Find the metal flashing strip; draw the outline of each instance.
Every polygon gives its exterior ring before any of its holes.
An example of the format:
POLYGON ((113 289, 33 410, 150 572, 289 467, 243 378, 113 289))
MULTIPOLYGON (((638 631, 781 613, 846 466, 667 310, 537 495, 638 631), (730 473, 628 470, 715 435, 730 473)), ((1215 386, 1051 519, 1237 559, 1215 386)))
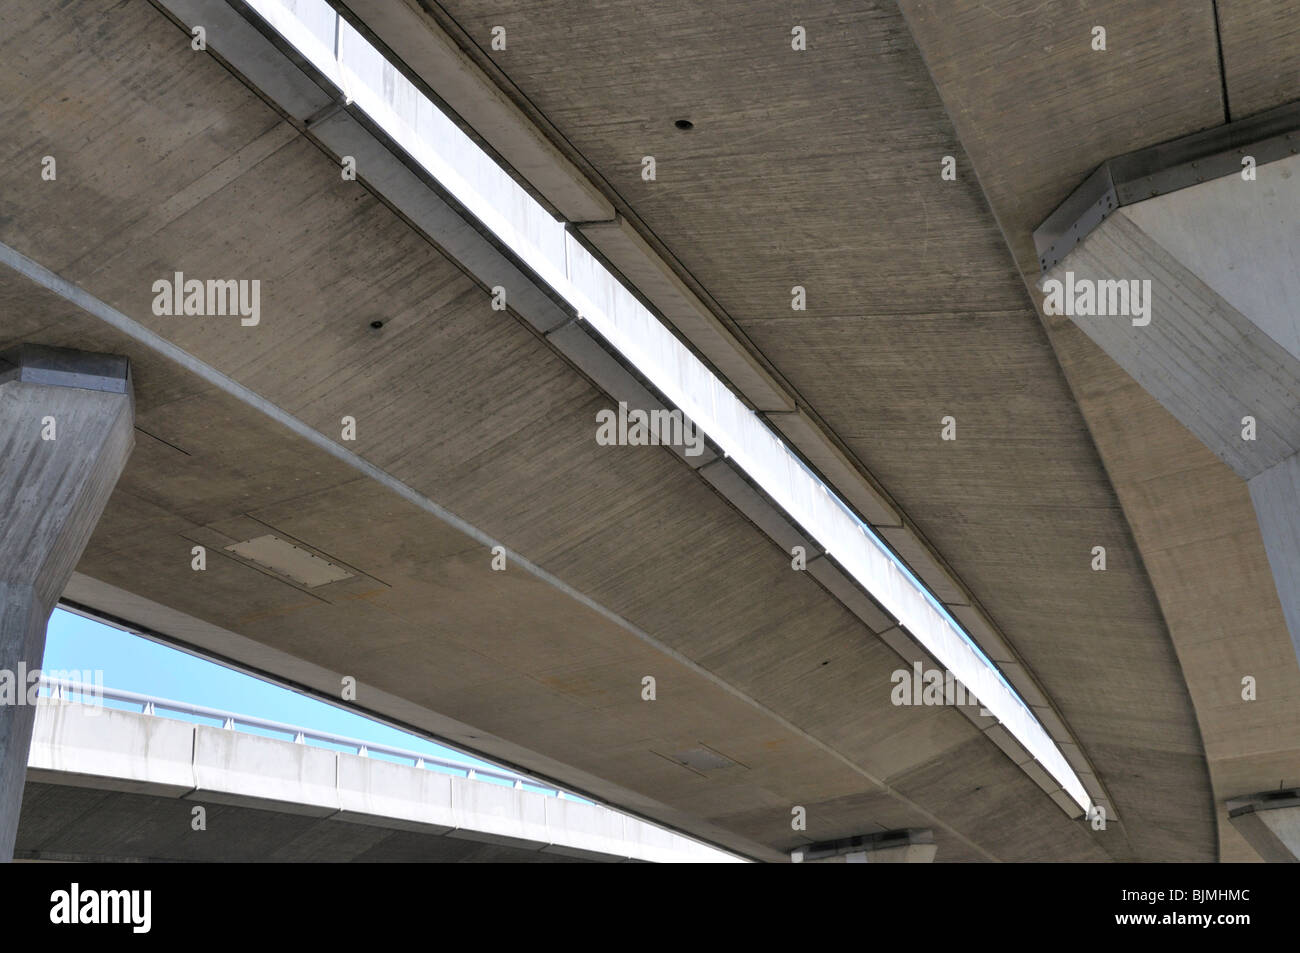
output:
POLYGON ((13 381, 46 386, 69 387, 118 394, 133 394, 129 360, 121 356, 24 343, 0 352, 0 384, 13 381))
POLYGON ((1275 809, 1300 807, 1300 788, 1287 788, 1228 799, 1225 804, 1231 818, 1246 814, 1275 809))
POLYGON ((1046 273, 1116 209, 1241 171, 1248 155, 1259 166, 1300 153, 1300 100, 1239 121, 1208 129, 1109 159, 1085 179, 1033 232, 1041 273, 1046 273))

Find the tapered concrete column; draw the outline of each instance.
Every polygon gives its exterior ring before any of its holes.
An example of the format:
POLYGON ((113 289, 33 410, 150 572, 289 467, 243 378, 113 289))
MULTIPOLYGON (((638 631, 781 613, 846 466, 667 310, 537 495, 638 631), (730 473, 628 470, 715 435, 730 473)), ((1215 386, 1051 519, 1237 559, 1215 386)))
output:
POLYGON ((0 354, 0 693, 0 860, 11 860, 20 809, 35 710, 32 704, 34 692, 19 673, 39 671, 43 656, 47 621, 86 545, 133 446, 133 400, 127 359, 117 356, 23 345, 0 354))
POLYGON ((1046 312, 1066 315, 1221 459, 1247 481, 1279 597, 1296 652, 1300 658, 1300 316, 1300 159, 1288 138, 1281 158, 1262 164, 1279 153, 1276 128, 1260 126, 1275 137, 1242 147, 1240 135, 1225 152, 1208 132, 1181 146, 1166 146, 1110 161, 1036 232, 1045 272, 1040 283, 1046 312), (1182 162, 1163 172, 1152 164, 1177 154, 1182 162), (1168 190, 1149 199, 1147 190, 1168 190))
MULTIPOLYGON (((1248 485, 1285 618, 1297 653, 1300 659, 1300 455, 1295 455, 1251 479, 1248 485)), ((1300 417, 1300 408, 1296 412, 1300 417)))
POLYGON ((1247 797, 1227 801, 1230 821, 1266 862, 1300 863, 1300 788, 1285 791, 1265 792, 1247 797))
POLYGON ((791 862, 796 863, 928 863, 933 861, 937 851, 932 831, 928 829, 905 829, 817 843, 791 851, 791 862))

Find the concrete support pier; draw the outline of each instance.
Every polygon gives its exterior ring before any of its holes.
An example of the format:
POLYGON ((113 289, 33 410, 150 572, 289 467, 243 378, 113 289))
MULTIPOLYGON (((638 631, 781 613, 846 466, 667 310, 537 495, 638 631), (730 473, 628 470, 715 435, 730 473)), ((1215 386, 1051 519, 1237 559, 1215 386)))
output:
POLYGON ((932 829, 904 829, 817 843, 791 851, 792 863, 931 863, 937 852, 932 829))
POLYGON ((1289 148, 1266 164, 1276 150, 1272 139, 1245 146, 1239 133, 1229 143, 1229 132, 1210 132, 1109 162, 1092 177, 1035 233, 1043 263, 1044 310, 1066 315, 1248 484, 1279 598, 1297 655, 1300 659, 1300 323, 1293 305, 1300 293, 1296 222, 1300 216, 1300 158, 1289 148), (1242 171, 1243 154, 1261 162, 1242 171), (1181 162, 1162 170, 1173 155, 1181 162))
POLYGON ((134 409, 128 360, 123 357, 25 344, 0 352, 0 861, 12 859, 35 712, 32 700, 35 676, 20 678, 20 673, 36 673, 42 664, 47 621, 82 553, 132 450, 134 409))
POLYGON ((1265 792, 1247 797, 1231 799, 1227 803, 1230 821, 1266 862, 1300 863, 1300 789, 1265 792))

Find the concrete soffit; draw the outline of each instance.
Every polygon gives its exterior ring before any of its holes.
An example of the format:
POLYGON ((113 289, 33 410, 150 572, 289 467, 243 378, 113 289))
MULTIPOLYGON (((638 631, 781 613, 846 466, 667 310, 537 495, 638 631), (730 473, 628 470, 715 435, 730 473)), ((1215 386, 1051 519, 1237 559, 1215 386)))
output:
MULTIPOLYGON (((569 233, 626 280, 625 284, 794 449, 885 540, 962 625, 1028 705, 1078 775, 1091 799, 1116 819, 1117 809, 1085 754, 1031 674, 975 598, 862 465, 766 362, 739 338, 732 323, 642 229, 629 209, 584 174, 582 157, 565 153, 415 0, 352 0, 346 5, 329 0, 339 13, 403 71, 407 78, 454 117, 474 116, 474 125, 457 122, 493 154, 526 190, 564 220, 569 233)), ((521 262, 477 225, 459 204, 364 115, 309 66, 241 0, 151 0, 186 30, 194 23, 207 23, 209 50, 330 156, 354 155, 364 183, 484 287, 506 286, 512 312, 611 397, 644 410, 667 409, 666 400, 521 262)), ((804 545, 812 576, 907 662, 937 663, 911 636, 714 446, 697 456, 678 455, 788 554, 791 545, 804 545)), ((981 715, 978 705, 959 708, 1072 818, 1082 811, 995 719, 981 715)))

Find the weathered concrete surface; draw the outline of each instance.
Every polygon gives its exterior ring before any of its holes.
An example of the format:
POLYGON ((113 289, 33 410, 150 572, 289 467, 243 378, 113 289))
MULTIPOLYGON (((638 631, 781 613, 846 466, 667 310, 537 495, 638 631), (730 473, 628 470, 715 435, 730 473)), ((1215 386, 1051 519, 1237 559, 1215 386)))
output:
POLYGON ((1300 72, 1300 22, 1297 18, 1294 0, 1218 0, 1217 5, 1228 91, 1227 118, 1233 120, 1255 114, 1296 99, 1299 92, 1295 78, 1300 72))
MULTIPOLYGON (((6 332, 119 343, 138 361, 144 442, 82 572, 327 672, 318 688, 333 692, 344 673, 422 711, 463 725, 455 740, 486 751, 508 745, 524 768, 592 781, 575 787, 756 856, 785 856, 795 844, 876 828, 934 827, 941 858, 1097 860, 1134 853, 1126 839, 1115 851, 1069 820, 1000 750, 956 712, 889 703, 898 657, 670 453, 595 448, 591 422, 604 397, 510 314, 491 311, 485 291, 313 147, 210 57, 194 56, 184 32, 143 4, 105 12, 89 4, 57 12, 26 8, 0 59, 4 85, 49 93, 5 106, 19 171, 53 148, 65 156, 57 189, 15 173, 0 236, 333 441, 344 413, 359 419, 359 439, 346 450, 405 489, 379 488, 356 467, 141 343, 13 275, 0 282, 0 296, 29 305, 30 321, 6 332), (200 277, 263 277, 262 325, 182 320, 152 315, 150 282, 178 270, 200 277), (357 572, 350 580, 310 591, 219 553, 229 545, 273 531, 357 572), (586 593, 605 613, 519 572, 492 573, 482 541, 448 525, 419 501, 435 501, 586 593), (189 549, 209 546, 209 570, 192 573, 189 549), (809 831, 790 829, 791 806, 808 807, 809 831), (653 706, 639 697, 644 674, 660 679, 653 706), (47 227, 75 215, 78 231, 47 227), (128 164, 138 176, 106 174, 128 164)), ((1002 550, 972 545, 970 564, 1003 589, 1009 608, 1024 603, 999 552, 1023 570, 1039 557, 1009 543, 1020 528, 1005 526, 1002 550)), ((1064 607, 1077 616, 1087 605, 1068 585, 1036 598, 1024 629, 1047 635, 1064 607)), ((1018 472, 1006 458, 960 477, 935 468, 935 448, 905 441, 958 496, 981 474, 1018 472)), ((1162 820, 1141 856, 1170 857, 1204 850, 1194 833, 1165 834, 1162 820)), ((1042 343, 1030 346, 1057 410, 1070 411, 1042 343)), ((1180 688, 1158 655, 1149 674, 1177 708, 1180 688)), ((1195 754, 1170 771, 1182 790, 1196 791, 1195 754)), ((1069 467, 1088 448, 1066 427, 1069 467)), ((1067 506, 1058 472, 1039 487, 1067 506)), ((1094 461, 1088 498, 1106 506, 1094 461)), ((1143 723, 1120 718, 1119 735, 1132 738, 1143 723)), ((986 222, 973 242, 997 246, 986 222)), ((1150 817, 1169 803, 1152 793, 1150 817)), ((873 398, 905 381, 896 374, 873 398)))
POLYGON ((24 346, 0 354, 0 677, 9 696, 0 701, 0 862, 11 858, 22 797, 26 760, 35 712, 30 703, 27 673, 38 672, 44 653, 46 622, 84 550, 134 444, 131 384, 126 359, 24 346), (68 386, 68 370, 86 374, 68 386))
MULTIPOLYGON (((19 833, 20 851, 30 856, 48 853, 142 855, 155 859, 283 859, 285 836, 245 843, 232 836, 217 805, 346 822, 393 832, 447 836, 531 852, 589 859, 670 862, 734 862, 736 857, 599 805, 566 801, 534 792, 274 738, 86 704, 51 703, 38 707, 28 766, 28 781, 147 796, 110 798, 116 817, 137 809, 133 835, 114 842, 117 825, 79 843, 75 836, 87 832, 86 817, 67 817, 61 826, 43 807, 43 796, 27 800, 19 833), (193 827, 194 806, 218 814, 202 831, 193 827), (182 799, 184 810, 158 803, 163 799, 182 799), (202 847, 185 841, 211 841, 202 847)), ((330 825, 316 825, 314 848, 323 858, 350 850, 351 833, 330 825)))
MULTIPOLYGON (((1119 856, 1207 859, 1213 852, 1213 805, 1181 672, 1122 513, 961 147, 925 74, 925 67, 894 4, 816 5, 792 15, 810 31, 807 52, 790 51, 791 12, 779 4, 735 3, 709 7, 602 2, 561 17, 547 3, 444 3, 426 8, 529 114, 556 131, 559 144, 601 177, 618 212, 674 263, 680 278, 730 326, 870 474, 964 584, 961 598, 980 604, 1049 697, 1107 780, 1123 818, 1126 800, 1146 818, 1163 817, 1140 838, 1116 824, 1102 840, 1119 856), (1177 751, 1139 784, 1130 771, 1148 751, 1177 751), (494 53, 487 41, 495 23, 526 40, 494 53), (1086 553, 1100 541, 1108 546, 1111 571, 1092 574, 1086 553), (958 441, 938 440, 939 419, 950 412, 958 418, 958 441), (797 283, 809 289, 809 311, 790 311, 790 289, 797 283), (1137 672, 1152 691, 1144 696, 1113 690, 1137 672), (640 156, 657 156, 657 181, 640 180, 640 156), (939 178, 944 155, 957 159, 957 182, 939 178), (696 123, 688 134, 672 128, 677 117, 696 123)), ((1047 5, 1033 35, 1021 40, 1015 9, 1003 31, 1021 45, 1017 57, 1040 66, 1036 42, 1054 15, 1047 5)), ((1183 81, 1217 92, 1218 78, 1169 73, 1173 89, 1159 91, 1160 100, 1188 109, 1183 81)), ((1169 41, 1214 53, 1209 15, 1169 41)), ((1030 83, 1006 82, 995 123, 1013 118, 1030 83)), ((990 84, 1013 74, 967 62, 962 73, 990 84)), ((967 16, 966 4, 938 4, 943 23, 967 16)), ((1153 99, 1142 76, 1133 81, 1133 102, 1153 99)))
MULTIPOLYGON (((1300 780, 1300 677, 1247 485, 1067 318, 1048 318, 1064 367, 1079 384, 1080 403, 1092 422, 1100 450, 1126 509, 1188 678, 1216 791, 1226 798, 1300 780), (1246 677, 1254 681, 1254 700, 1246 700, 1246 677)), ((1256 860, 1256 855, 1232 827, 1221 804, 1217 807, 1222 861, 1256 860)), ((1142 693, 1143 685, 1131 681, 1124 690, 1142 693)))
MULTIPOLYGON (((1031 232, 1098 164, 1112 157, 1296 99, 1294 75, 1287 71, 1287 3, 1219 3, 1230 114, 1224 109, 1211 5, 1178 3, 1042 5, 1026 0, 986 3, 901 0, 901 7, 1028 287, 1036 287, 1039 271, 1031 232), (1091 49, 1092 27, 1108 29, 1108 50, 1091 49)), ((1294 781, 1300 762, 1300 680, 1245 484, 1068 320, 1050 317, 1045 324, 1130 523, 1191 691, 1214 785, 1221 860, 1258 859, 1231 827, 1221 803, 1228 797, 1294 781), (1256 702, 1244 701, 1242 679, 1249 674, 1262 686, 1256 702)), ((1151 687, 1135 678, 1116 681, 1115 692, 1130 700, 1144 699, 1151 687)), ((1157 768, 1134 757, 1130 771, 1142 778, 1157 768)))
MULTIPOLYGON (((231 397, 213 393, 204 398, 209 426, 221 422, 213 437, 178 441, 177 430, 161 430, 197 462, 156 441, 141 445, 138 468, 127 472, 124 490, 129 532, 124 549, 115 547, 113 520, 105 524, 106 541, 84 568, 258 636, 262 643, 328 664, 329 676, 316 682, 318 690, 335 693, 343 673, 436 710, 449 709, 475 726, 461 728, 451 739, 492 753, 495 735, 549 752, 550 762, 525 749, 519 763, 566 779, 574 776, 574 761, 594 785, 572 784, 652 814, 666 809, 633 790, 675 771, 698 779, 698 796, 713 797, 712 776, 680 767, 665 756, 709 745, 735 759, 726 796, 733 807, 757 769, 772 783, 808 784, 822 771, 817 762, 828 754, 847 770, 842 791, 862 790, 862 775, 834 755, 835 748, 799 732, 768 756, 758 742, 774 739, 771 713, 745 699, 722 694, 683 658, 628 640, 625 630, 517 573, 490 574, 487 552, 460 540, 435 518, 402 500, 368 497, 373 491, 338 461, 279 431, 231 397), (284 504, 254 509, 256 533, 273 530, 355 568, 388 587, 361 600, 346 598, 355 580, 307 593, 235 560, 213 559, 197 587, 190 566, 190 538, 149 529, 143 499, 161 500, 198 478, 214 490, 211 499, 244 492, 240 485, 248 447, 276 448, 293 480, 268 473, 284 487, 284 504), (560 699, 535 677, 562 678, 568 670, 589 673, 591 700, 563 707, 568 717, 556 721, 560 699), (640 677, 653 672, 672 704, 662 709, 674 726, 642 721, 657 711, 641 709, 640 677), (611 744, 648 752, 642 777, 611 766, 611 744), (433 628, 440 636, 409 643, 402 634, 415 624, 433 628), (302 477, 315 472, 321 500, 309 507, 302 477), (754 742, 739 750, 737 730, 756 715, 754 742), (392 641, 392 648, 357 652, 356 631, 371 645, 392 641), (728 727, 726 736, 699 735, 706 724, 728 727), (472 641, 453 637, 458 630, 495 634, 472 641), (401 667, 389 664, 404 643, 411 645, 401 667), (498 709, 494 692, 508 692, 514 704, 498 709), (600 779, 611 774, 626 786, 616 791, 600 779), (369 546, 394 555, 358 558, 369 546), (411 549, 394 554, 394 540, 411 549), (619 684, 633 687, 623 699, 619 684)), ((953 711, 896 709, 887 700, 897 656, 880 655, 872 672, 860 636, 846 642, 852 664, 839 690, 855 692, 857 718, 867 703, 877 710, 868 726, 880 764, 914 762, 923 750, 949 750, 947 732, 969 732, 970 755, 956 775, 938 769, 923 785, 953 788, 952 801, 964 811, 960 829, 972 829, 981 808, 959 792, 981 775, 1003 792, 1031 783, 953 711), (916 734, 917 722, 931 722, 935 735, 916 734), (880 685, 872 701, 860 691, 860 685, 880 685)), ((893 795, 883 794, 846 814, 814 804, 818 823, 833 831, 869 816, 911 819, 926 815, 889 807, 893 795)), ((145 348, 134 354, 141 377, 169 393, 192 385, 145 348)), ((149 433, 166 420, 141 396, 141 428, 149 433)), ((660 816, 684 826, 698 824, 680 806, 660 816)), ((69 329, 79 336, 106 333, 88 321, 69 329)), ((803 695, 831 717, 836 709, 816 693, 803 695)), ((219 640, 209 647, 222 656, 241 657, 219 640)), ((780 657, 770 658, 772 684, 780 679, 780 657)), ((770 823, 767 812, 752 809, 752 823, 770 823)), ((263 648, 248 660, 257 665, 268 656, 263 648)), ((788 829, 788 805, 775 818, 788 829)), ((1060 811, 1045 803, 1044 822, 1060 811)), ((703 828, 716 836, 735 836, 715 827, 703 828)), ((258 494, 277 486, 263 478, 258 494)))

